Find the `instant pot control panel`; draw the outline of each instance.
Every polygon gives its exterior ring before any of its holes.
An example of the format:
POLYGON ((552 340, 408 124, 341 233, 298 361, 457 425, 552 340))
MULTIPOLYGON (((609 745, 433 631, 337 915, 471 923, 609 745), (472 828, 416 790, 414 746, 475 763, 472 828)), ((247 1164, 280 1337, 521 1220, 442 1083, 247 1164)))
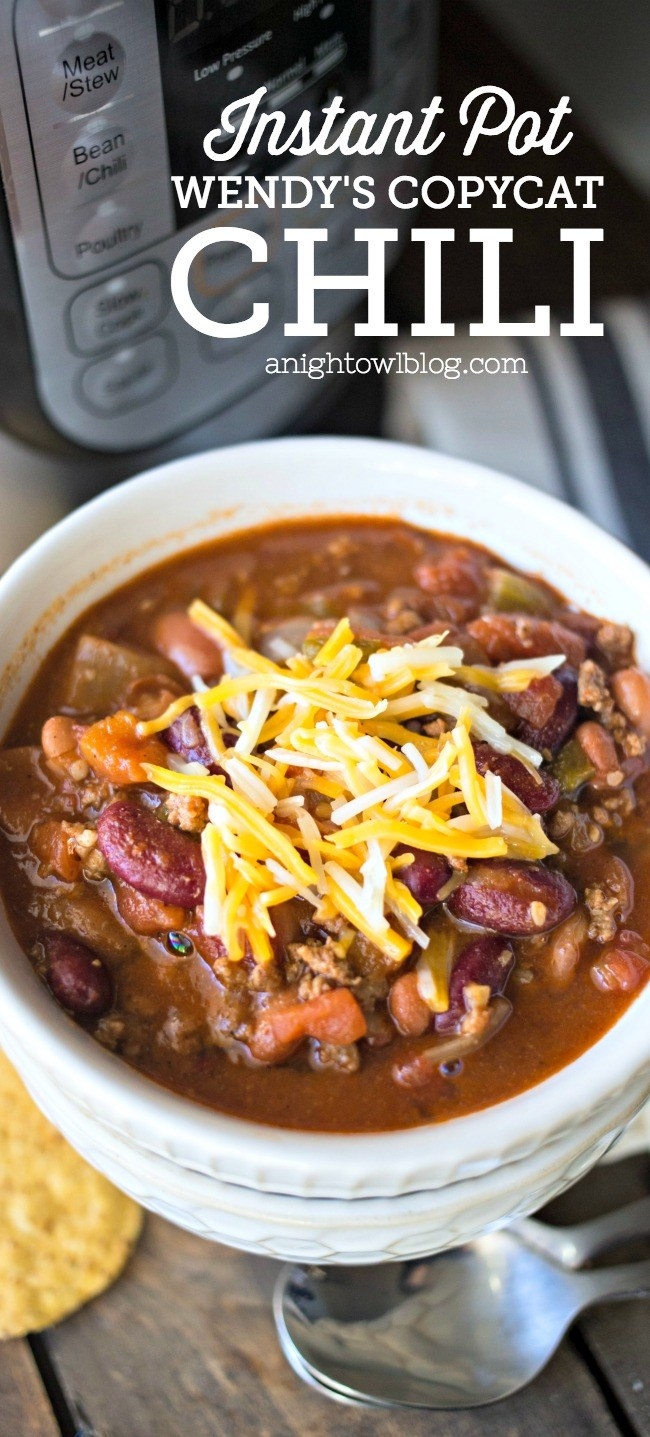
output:
MULTIPOLYGON (((285 338, 282 327, 295 309, 295 245, 282 242, 283 225, 328 225, 329 244, 319 247, 319 265, 327 273, 364 272, 365 247, 353 244, 353 227, 399 222, 382 201, 391 175, 410 164, 393 156, 275 159, 263 153, 215 165, 202 152, 203 135, 218 126, 224 106, 266 85, 265 109, 282 109, 290 118, 341 95, 346 106, 384 114, 405 108, 415 111, 431 97, 433 0, 107 0, 6 0, 0 15, 0 157, 37 388, 47 420, 69 440, 102 451, 127 451, 156 444, 223 411, 249 393, 261 403, 268 357, 302 353, 310 342, 285 338), (336 189, 333 210, 323 211, 317 201, 298 209, 180 207, 169 175, 275 174, 280 163, 283 175, 345 174, 350 180, 336 189), (247 248, 223 242, 203 252, 191 269, 192 297, 204 314, 221 321, 243 320, 259 300, 270 303, 270 323, 261 333, 237 340, 210 340, 182 321, 170 299, 170 269, 178 250, 191 235, 209 226, 231 224, 260 232, 268 243, 268 264, 253 266, 247 248), (356 174, 374 174, 379 201, 370 210, 352 208, 352 180, 356 174)), ((353 291, 324 291, 318 299, 319 317, 336 325, 359 299, 353 291)))

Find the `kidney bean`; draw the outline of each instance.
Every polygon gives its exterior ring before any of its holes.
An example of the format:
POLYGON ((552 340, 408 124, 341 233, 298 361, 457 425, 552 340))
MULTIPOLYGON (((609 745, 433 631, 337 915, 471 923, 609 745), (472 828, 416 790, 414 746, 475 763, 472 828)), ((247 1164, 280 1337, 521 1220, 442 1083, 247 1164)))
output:
POLYGON ((480 743, 475 746, 475 759, 478 772, 483 775, 489 771, 500 777, 505 785, 532 813, 539 814, 550 812, 558 803, 561 791, 559 782, 550 773, 540 772, 536 777, 516 758, 510 754, 501 754, 492 749, 488 743, 480 743))
POLYGON ((202 763, 212 774, 220 772, 219 766, 215 763, 200 723, 198 710, 193 706, 179 716, 161 735, 168 747, 187 761, 202 763))
POLYGON ((79 941, 61 933, 49 933, 44 936, 42 941, 46 959, 48 984, 57 1001, 70 1012, 79 1017, 99 1017, 111 1007, 113 999, 113 986, 110 974, 103 960, 91 949, 79 941))
POLYGON ((401 853, 413 853, 413 862, 397 870, 397 876, 420 905, 425 909, 434 905, 439 899, 440 891, 450 879, 452 872, 451 866, 443 856, 402 845, 395 850, 396 857, 401 853))
POLYGON ((187 910, 202 902, 205 885, 205 873, 200 846, 189 834, 165 824, 153 814, 125 800, 118 800, 104 810, 97 822, 98 846, 113 873, 144 895, 187 910))
POLYGON ((620 670, 614 674, 611 682, 614 696, 619 707, 634 726, 640 729, 646 737, 650 737, 650 677, 635 667, 620 670))
POLYGON ((412 971, 398 977, 391 986, 388 999, 389 1012, 398 1031, 404 1036, 418 1037, 425 1033, 432 1023, 433 1014, 428 1005, 420 995, 416 971, 412 971))
POLYGON ((219 679, 223 670, 223 661, 221 651, 189 618, 183 609, 160 615, 155 622, 152 637, 156 649, 175 664, 182 674, 190 681, 196 674, 205 679, 219 679))
POLYGON ((469 633, 484 646, 493 664, 526 657, 539 657, 554 654, 564 654, 567 664, 576 669, 586 658, 587 646, 584 638, 555 620, 535 619, 525 615, 497 614, 486 614, 472 621, 468 626, 469 633))
POLYGON ((465 882, 454 891, 448 901, 449 910, 455 917, 501 934, 516 936, 530 936, 548 931, 556 926, 573 911, 576 901, 574 889, 564 876, 537 863, 499 859, 472 864, 465 882))
POLYGON ((588 721, 581 724, 577 729, 575 735, 584 753, 595 771, 597 778, 605 778, 609 775, 619 773, 621 782, 622 777, 615 743, 611 735, 598 723, 594 721, 588 721))
POLYGON ((457 958, 452 971, 449 990, 449 1007, 446 1013, 436 1014, 435 1027, 437 1032, 446 1033, 456 1030, 467 1010, 464 995, 467 984, 476 984, 489 987, 491 997, 501 995, 504 991, 515 961, 512 945, 500 937, 487 934, 470 942, 461 952, 457 958))
POLYGON ((563 692, 557 703, 551 718, 541 727, 535 727, 525 721, 519 724, 516 731, 519 738, 539 751, 549 751, 554 754, 558 751, 575 726, 578 710, 578 688, 575 673, 570 669, 564 668, 556 672, 556 677, 561 684, 563 692))

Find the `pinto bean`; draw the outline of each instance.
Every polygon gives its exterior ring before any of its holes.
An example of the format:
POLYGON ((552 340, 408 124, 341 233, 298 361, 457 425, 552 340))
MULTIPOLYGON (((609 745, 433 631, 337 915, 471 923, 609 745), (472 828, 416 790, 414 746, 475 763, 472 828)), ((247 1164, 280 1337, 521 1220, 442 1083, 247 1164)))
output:
POLYGON ((448 901, 449 910, 455 917, 501 934, 516 936, 530 936, 551 930, 572 912, 576 902, 574 889, 564 876, 537 863, 496 859, 473 864, 464 883, 455 890, 448 901))
POLYGON ((47 933, 42 940, 46 959, 48 984, 57 1001, 70 1012, 79 1017, 99 1017, 110 1008, 113 1000, 113 986, 110 974, 103 960, 91 949, 79 941, 61 933, 47 933))
POLYGON ((420 994, 416 972, 413 971, 399 976, 391 986, 388 999, 389 1012, 398 1031, 404 1036, 420 1037, 431 1026, 433 1015, 431 1010, 420 994))
POLYGON ((485 614, 468 624, 469 633, 484 646, 493 664, 526 657, 539 657, 554 654, 564 654, 567 664, 577 669, 586 656, 587 646, 583 637, 555 620, 537 619, 525 615, 497 614, 485 614))
POLYGON ((159 616, 154 625, 153 640, 156 649, 175 664, 182 674, 190 681, 196 674, 205 679, 218 679, 223 672, 223 661, 221 651, 189 618, 184 610, 175 610, 159 616))
POLYGON ((590 975, 593 982, 602 992, 627 993, 634 991, 648 975, 650 966, 645 943, 640 946, 646 949, 645 954, 627 946, 623 946, 618 943, 605 952, 591 967, 590 975))
POLYGON ((395 1082, 409 1089, 426 1089, 441 1079, 440 1065, 444 1063, 462 1061, 488 1042, 498 1033, 512 1013, 512 1004, 503 996, 496 996, 478 1015, 474 1014, 474 1020, 466 1032, 462 1030, 416 1055, 393 1065, 392 1075, 395 1082))
POLYGON ((413 862, 397 870, 397 876, 420 905, 425 909, 434 905, 439 899, 439 894, 451 877, 452 869, 448 862, 443 856, 402 845, 396 851, 396 856, 402 853, 413 853, 413 862))
POLYGON ((457 958, 451 975, 449 991, 449 1007, 446 1013, 436 1014, 435 1027, 437 1032, 446 1033, 456 1030, 466 1013, 465 990, 469 983, 489 987, 491 997, 501 995, 504 991, 515 962, 512 944, 498 936, 486 935, 471 941, 461 952, 457 958))
POLYGON ((348 1047, 366 1034, 366 1021, 359 1003, 348 989, 339 988, 327 991, 305 1002, 285 1003, 272 1003, 260 1014, 250 1041, 251 1054, 259 1061, 272 1064, 283 1061, 299 1043, 308 1037, 324 1042, 348 1047))
POLYGON ((598 723, 594 721, 588 721, 581 724, 577 729, 575 735, 584 753, 595 771, 597 778, 605 778, 609 775, 619 773, 622 777, 615 743, 611 735, 598 723))
POLYGON ((41 743, 45 757, 49 760, 55 760, 64 755, 77 751, 77 743, 78 725, 69 717, 61 715, 55 715, 46 720, 41 733, 41 743))
POLYGON ((203 900, 205 885, 205 874, 200 845, 189 834, 165 824, 153 814, 126 800, 118 800, 107 807, 100 816, 97 824, 98 846, 113 873, 141 893, 165 903, 185 909, 192 909, 203 900))
POLYGON ((551 717, 541 728, 524 721, 518 725, 517 734, 519 738, 539 751, 549 751, 553 754, 557 752, 573 729, 576 722, 578 710, 578 688, 575 674, 572 669, 564 668, 557 671, 555 678, 561 683, 563 692, 558 701, 551 717))
POLYGON ((220 771, 214 762, 210 749, 200 724, 198 710, 193 707, 188 709, 182 714, 163 732, 162 737, 169 748, 189 762, 197 762, 203 764, 212 774, 220 771))
POLYGON ((489 771, 500 777, 505 786, 528 808, 531 813, 540 814, 550 812, 558 803, 561 791, 558 781, 549 773, 541 772, 535 776, 514 755, 498 753, 486 743, 480 743, 475 746, 475 759, 478 772, 483 775, 489 771))
POLYGON ((579 908, 558 927, 544 955, 544 969, 551 983, 560 990, 566 988, 574 977, 588 934, 588 918, 584 908, 579 908))
POLYGON ((75 781, 83 780, 88 774, 88 764, 79 751, 79 740, 85 732, 85 727, 67 716, 55 715, 46 720, 41 733, 41 744, 46 761, 57 773, 68 775, 75 781))
POLYGON ((618 706, 633 725, 639 729, 646 737, 650 737, 650 676, 635 667, 620 670, 612 676, 611 686, 618 706))

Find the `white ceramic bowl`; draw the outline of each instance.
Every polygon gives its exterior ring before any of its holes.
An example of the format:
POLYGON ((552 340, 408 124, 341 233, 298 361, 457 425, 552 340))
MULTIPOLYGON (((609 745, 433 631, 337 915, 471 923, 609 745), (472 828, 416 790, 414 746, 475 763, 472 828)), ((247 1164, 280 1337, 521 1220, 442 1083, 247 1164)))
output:
MULTIPOLYGON (((0 914, 0 1039, 42 1109, 86 1157, 149 1207, 206 1236, 275 1256, 355 1263, 423 1254, 461 1241, 537 1206, 583 1173, 607 1149, 650 1093, 650 988, 643 993, 609 1033, 572 1064, 526 1093, 473 1115, 400 1133, 369 1135, 304 1134, 269 1128, 213 1113, 159 1088, 112 1056, 68 1020, 39 983, 0 914)), ((371 441, 295 439, 257 443, 184 459, 123 484, 69 517, 32 547, 0 581, 0 652, 7 660, 0 686, 1 732, 46 652, 77 615, 122 582, 187 546, 269 520, 309 515, 385 514, 482 542, 522 568, 540 572, 582 606, 631 624, 638 634, 640 660, 650 665, 650 570, 623 547, 559 502, 492 472, 417 449, 371 441)))

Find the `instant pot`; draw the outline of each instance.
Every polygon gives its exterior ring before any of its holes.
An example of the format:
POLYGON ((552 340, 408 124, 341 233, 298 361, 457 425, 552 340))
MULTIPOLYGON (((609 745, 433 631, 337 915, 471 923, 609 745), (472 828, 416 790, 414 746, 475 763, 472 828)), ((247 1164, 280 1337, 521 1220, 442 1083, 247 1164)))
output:
POLYGON ((109 479, 188 450, 298 427, 322 386, 302 374, 267 375, 267 357, 343 351, 353 343, 350 313, 361 297, 352 290, 330 290, 319 295, 319 317, 331 325, 327 340, 288 339, 282 327, 295 306, 295 245, 283 242, 284 225, 328 225, 329 243, 319 247, 319 266, 325 273, 362 273, 368 250, 353 240, 355 224, 406 228, 408 219, 385 204, 388 181, 411 163, 394 155, 275 159, 264 152, 228 163, 258 177, 339 173, 351 177, 337 188, 334 210, 322 211, 317 201, 292 211, 261 205, 250 209, 182 208, 170 177, 228 173, 228 166, 207 161, 202 142, 228 104, 266 86, 265 106, 297 117, 303 109, 317 110, 339 94, 347 107, 382 114, 426 105, 434 89, 435 0, 3 0, 0 16, 0 154, 5 193, 0 220, 0 425, 27 443, 85 467, 95 488, 109 479), (231 224, 257 230, 268 243, 268 264, 252 266, 249 252, 236 243, 213 245, 195 261, 190 279, 196 305, 216 320, 243 319, 259 299, 270 303, 270 324, 261 333, 237 340, 209 340, 184 323, 170 300, 170 268, 182 243, 207 226, 231 224), (368 211, 352 209, 353 177, 374 175, 378 202, 368 211))

